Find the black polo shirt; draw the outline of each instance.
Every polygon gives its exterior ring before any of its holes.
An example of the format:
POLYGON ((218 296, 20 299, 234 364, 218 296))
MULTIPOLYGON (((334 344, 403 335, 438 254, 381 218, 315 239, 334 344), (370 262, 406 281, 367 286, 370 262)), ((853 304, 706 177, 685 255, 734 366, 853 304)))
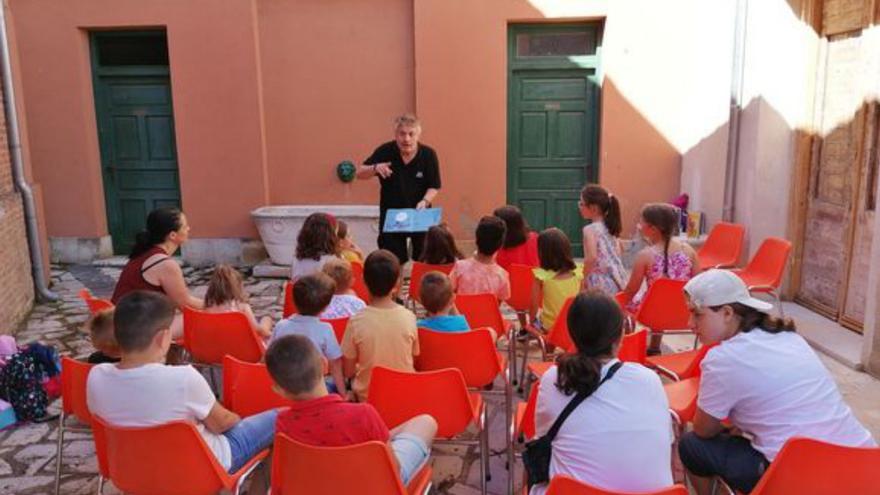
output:
POLYGON ((386 212, 388 208, 415 208, 424 197, 429 188, 440 189, 441 183, 438 159, 435 151, 429 146, 419 143, 416 155, 408 164, 404 165, 398 146, 394 140, 381 145, 364 161, 365 165, 390 162, 392 175, 386 179, 379 177, 381 187, 380 192, 380 214, 382 223, 386 212))

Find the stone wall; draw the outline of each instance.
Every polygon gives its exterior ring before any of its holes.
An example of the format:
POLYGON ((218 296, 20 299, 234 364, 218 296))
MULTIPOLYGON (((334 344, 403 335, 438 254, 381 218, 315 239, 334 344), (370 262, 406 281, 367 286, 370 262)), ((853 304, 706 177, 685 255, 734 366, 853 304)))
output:
POLYGON ((22 200, 20 193, 15 189, 13 182, 10 155, 8 147, 5 116, 0 101, 0 334, 10 334, 30 309, 34 299, 34 292, 31 274, 31 266, 25 228, 22 200))

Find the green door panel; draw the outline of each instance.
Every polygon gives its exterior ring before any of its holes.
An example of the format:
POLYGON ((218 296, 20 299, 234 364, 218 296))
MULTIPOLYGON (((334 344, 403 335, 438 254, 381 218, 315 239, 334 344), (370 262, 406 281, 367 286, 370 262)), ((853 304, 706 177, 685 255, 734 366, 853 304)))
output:
POLYGON ((144 228, 146 216, 153 209, 163 206, 180 206, 180 193, 170 81, 167 66, 156 65, 111 67, 100 66, 94 55, 94 43, 97 38, 93 36, 93 66, 96 106, 103 176, 109 228, 115 253, 124 254, 128 252, 136 234, 144 228))

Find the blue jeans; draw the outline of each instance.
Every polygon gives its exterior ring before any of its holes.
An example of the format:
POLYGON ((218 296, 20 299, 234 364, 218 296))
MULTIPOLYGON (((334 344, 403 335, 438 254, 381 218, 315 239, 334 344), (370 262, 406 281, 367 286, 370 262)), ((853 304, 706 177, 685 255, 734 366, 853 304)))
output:
POLYGON ((399 474, 404 485, 407 485, 412 478, 424 464, 431 453, 423 441, 418 437, 414 435, 406 433, 400 433, 390 439, 391 448, 399 464, 399 474))
POLYGON ((235 473, 258 453, 271 445, 273 441, 278 410, 273 409, 244 418, 230 429, 223 433, 230 445, 231 457, 231 465, 228 472, 235 473))

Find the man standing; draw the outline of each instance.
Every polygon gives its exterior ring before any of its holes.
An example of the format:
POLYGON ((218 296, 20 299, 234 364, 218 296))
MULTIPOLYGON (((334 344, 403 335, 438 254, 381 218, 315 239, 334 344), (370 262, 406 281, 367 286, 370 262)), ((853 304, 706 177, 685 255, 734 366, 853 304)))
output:
POLYGON ((430 207, 441 186, 438 158, 435 151, 428 146, 418 142, 421 130, 419 119, 413 114, 404 114, 394 120, 394 140, 381 145, 358 168, 357 175, 358 179, 380 178, 380 232, 377 242, 379 248, 388 250, 395 254, 403 265, 408 260, 407 239, 411 239, 413 259, 417 260, 421 254, 425 232, 401 233, 387 233, 381 232, 389 208, 411 208, 422 209, 430 207))

